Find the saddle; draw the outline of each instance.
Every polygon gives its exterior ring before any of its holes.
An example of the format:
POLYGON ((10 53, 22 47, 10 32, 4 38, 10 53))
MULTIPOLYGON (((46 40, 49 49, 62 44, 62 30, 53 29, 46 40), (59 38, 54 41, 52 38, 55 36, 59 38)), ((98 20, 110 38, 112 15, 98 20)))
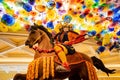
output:
MULTIPOLYGON (((80 53, 76 52, 74 54, 70 54, 66 55, 67 59, 67 60, 70 66, 71 65, 78 64, 85 61, 80 53)), ((59 57, 56 56, 54 59, 55 62, 59 64, 63 64, 62 63, 59 58, 59 57)))

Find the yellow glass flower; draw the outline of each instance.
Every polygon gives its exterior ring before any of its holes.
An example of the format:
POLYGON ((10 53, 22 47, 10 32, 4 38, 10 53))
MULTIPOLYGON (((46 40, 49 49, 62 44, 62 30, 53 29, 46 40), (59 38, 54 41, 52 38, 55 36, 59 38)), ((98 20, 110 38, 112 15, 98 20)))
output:
POLYGON ((37 5, 36 4, 35 9, 40 12, 44 12, 46 9, 47 8, 43 5, 37 5))
POLYGON ((15 24, 10 27, 9 28, 10 31, 15 32, 16 32, 21 29, 21 26, 19 22, 16 22, 15 24))
POLYGON ((21 10, 19 11, 20 15, 28 16, 30 14, 28 12, 23 9, 24 10, 21 10))
POLYGON ((48 10, 47 13, 46 18, 47 16, 47 20, 55 20, 57 15, 55 10, 48 10))
POLYGON ((0 31, 5 32, 9 31, 8 30, 8 27, 4 24, 0 22, 0 31))

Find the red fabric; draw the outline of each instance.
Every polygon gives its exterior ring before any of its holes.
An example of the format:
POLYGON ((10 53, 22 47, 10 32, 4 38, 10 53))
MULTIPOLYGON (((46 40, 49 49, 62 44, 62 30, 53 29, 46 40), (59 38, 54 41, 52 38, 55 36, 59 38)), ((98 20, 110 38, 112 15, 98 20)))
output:
POLYGON ((65 69, 69 71, 70 69, 70 68, 68 63, 64 62, 62 65, 65 69))
POLYGON ((86 40, 85 35, 79 35, 78 37, 71 41, 67 42, 66 42, 63 44, 70 45, 82 42, 86 40))

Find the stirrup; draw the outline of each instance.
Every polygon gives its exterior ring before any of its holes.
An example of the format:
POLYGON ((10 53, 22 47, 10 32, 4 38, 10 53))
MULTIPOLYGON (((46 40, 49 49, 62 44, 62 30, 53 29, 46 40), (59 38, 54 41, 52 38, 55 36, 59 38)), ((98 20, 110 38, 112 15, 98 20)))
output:
POLYGON ((70 69, 66 69, 66 68, 60 65, 56 67, 56 71, 59 72, 70 72, 71 70, 70 69))

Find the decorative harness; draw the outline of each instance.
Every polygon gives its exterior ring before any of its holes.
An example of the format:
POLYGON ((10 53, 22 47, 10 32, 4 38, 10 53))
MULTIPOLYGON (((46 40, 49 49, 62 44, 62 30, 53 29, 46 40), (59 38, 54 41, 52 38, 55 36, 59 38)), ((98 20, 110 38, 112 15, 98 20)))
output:
POLYGON ((37 47, 32 48, 40 53, 43 52, 48 53, 55 52, 54 48, 48 50, 44 50, 37 47))
POLYGON ((40 36, 38 37, 37 38, 33 43, 34 45, 40 38, 40 36))

